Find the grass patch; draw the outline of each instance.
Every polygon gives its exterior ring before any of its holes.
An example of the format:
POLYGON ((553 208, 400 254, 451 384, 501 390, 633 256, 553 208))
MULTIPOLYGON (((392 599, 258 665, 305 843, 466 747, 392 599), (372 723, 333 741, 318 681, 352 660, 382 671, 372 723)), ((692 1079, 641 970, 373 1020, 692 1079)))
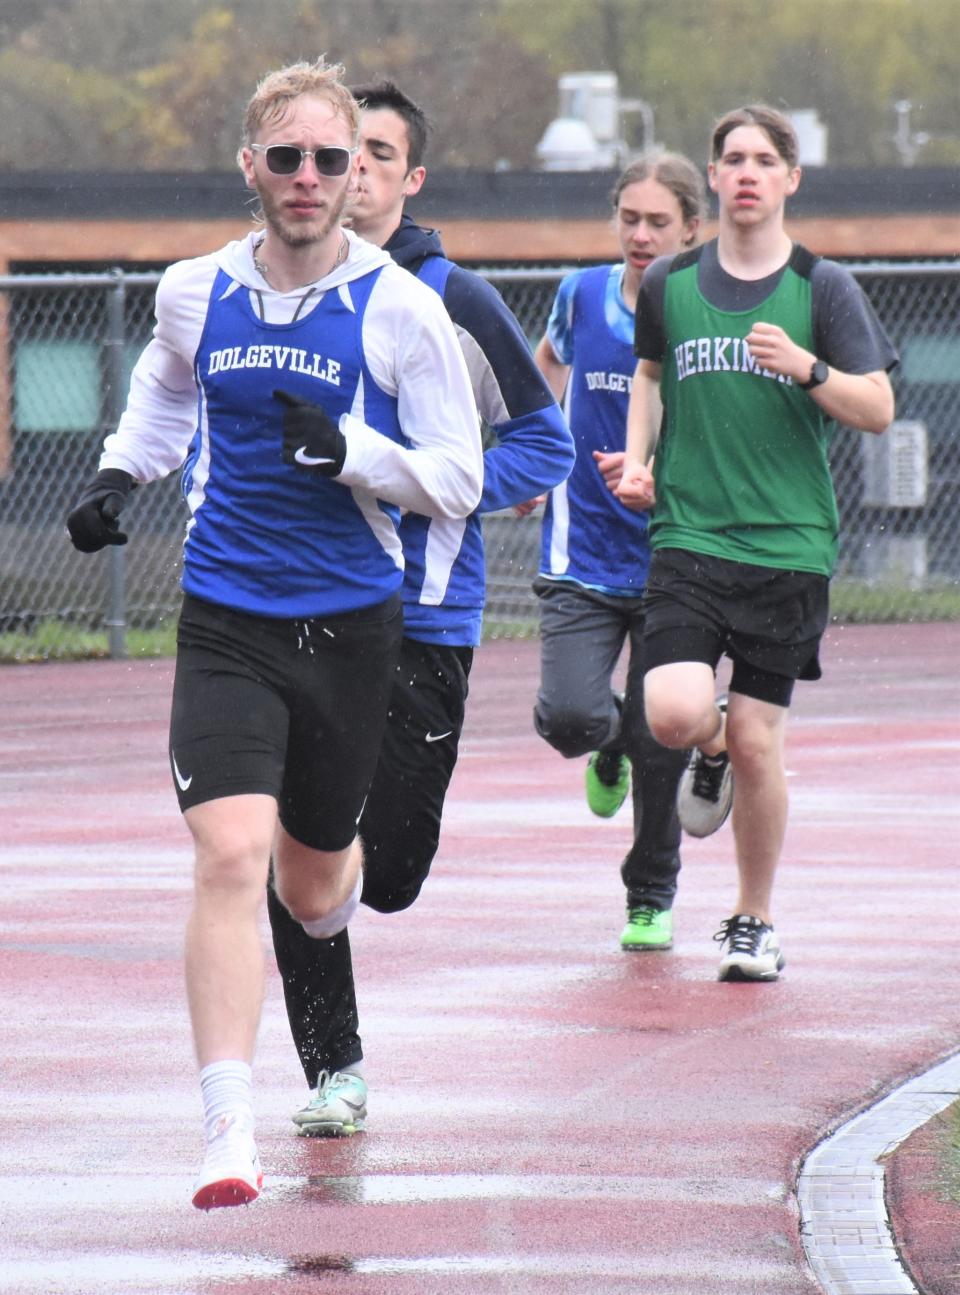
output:
MULTIPOLYGON (((919 589, 889 584, 878 585, 840 578, 831 585, 831 618, 834 623, 910 623, 960 621, 960 585, 950 584, 919 589)), ((22 663, 109 657, 109 636, 106 629, 91 629, 52 617, 37 624, 0 633, 0 663, 22 663)), ((126 654, 128 658, 170 657, 176 654, 176 613, 171 613, 161 625, 151 628, 128 628, 126 632, 126 654)), ((536 603, 529 614, 487 615, 484 625, 485 641, 502 639, 519 640, 536 637, 540 629, 536 603)))
POLYGON ((851 580, 838 579, 832 582, 830 592, 831 619, 836 622, 851 623, 909 623, 955 621, 960 620, 960 587, 949 583, 939 587, 916 588, 886 584, 875 585, 851 580))
POLYGON ((960 1206, 960 1102, 956 1102, 941 1115, 946 1127, 942 1141, 939 1168, 939 1176, 941 1189, 947 1199, 960 1206))
POLYGON ((535 614, 532 620, 511 620, 488 617, 484 619, 483 630, 483 637, 484 641, 504 639, 516 640, 527 639, 538 636, 539 630, 539 621, 535 614))
MULTIPOLYGON (((27 629, 0 633, 0 663, 31 663, 51 661, 107 658, 111 652, 108 631, 87 629, 55 620, 47 620, 27 629)), ((169 624, 150 629, 130 628, 125 632, 127 658, 167 657, 176 654, 176 622, 172 619, 169 624)))

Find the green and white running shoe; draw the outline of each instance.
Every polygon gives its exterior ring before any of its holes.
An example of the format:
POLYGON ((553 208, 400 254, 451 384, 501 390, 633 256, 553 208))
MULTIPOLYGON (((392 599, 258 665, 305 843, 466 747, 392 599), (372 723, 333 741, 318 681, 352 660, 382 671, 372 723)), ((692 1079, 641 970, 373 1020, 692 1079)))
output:
POLYGON ((658 951, 671 949, 672 943, 672 912, 651 907, 636 907, 628 909, 628 919, 620 937, 621 948, 628 951, 658 951))
POLYGON ((292 1116, 299 1136, 342 1137, 364 1130, 367 1112, 367 1084, 361 1076, 350 1072, 336 1072, 332 1074, 322 1070, 318 1078, 318 1085, 307 1105, 292 1116))
POLYGON ((586 797, 589 808, 597 816, 607 818, 614 816, 622 806, 630 790, 631 772, 630 762, 627 756, 616 752, 599 751, 590 754, 585 775, 586 797))

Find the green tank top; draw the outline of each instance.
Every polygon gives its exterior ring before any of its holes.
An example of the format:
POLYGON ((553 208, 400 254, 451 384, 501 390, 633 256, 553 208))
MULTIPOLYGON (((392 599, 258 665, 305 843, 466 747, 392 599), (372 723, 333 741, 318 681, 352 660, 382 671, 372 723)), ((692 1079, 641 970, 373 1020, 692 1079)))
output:
POLYGON ((665 282, 664 322, 667 347, 662 366, 661 392, 665 414, 655 465, 657 500, 651 528, 652 548, 681 548, 763 566, 832 574, 837 552, 838 518, 827 453, 832 426, 813 399, 790 381, 757 366, 743 340, 757 320, 781 326, 800 346, 813 351, 810 269, 815 259, 798 244, 774 291, 757 307, 743 312, 720 310, 704 298, 698 286, 699 249, 677 258, 665 282))

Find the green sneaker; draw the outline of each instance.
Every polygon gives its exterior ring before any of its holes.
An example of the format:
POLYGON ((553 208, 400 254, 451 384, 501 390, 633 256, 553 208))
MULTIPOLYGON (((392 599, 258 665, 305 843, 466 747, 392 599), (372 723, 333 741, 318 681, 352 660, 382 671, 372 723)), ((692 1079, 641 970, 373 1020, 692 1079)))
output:
POLYGON ((621 948, 630 951, 657 951, 669 949, 672 945, 672 910, 662 910, 650 907, 637 907, 628 910, 628 919, 620 938, 621 948))
POLYGON ((622 806, 630 789, 631 767, 627 756, 613 752, 598 751, 590 754, 585 775, 586 797, 589 808, 597 816, 607 818, 614 816, 622 806))

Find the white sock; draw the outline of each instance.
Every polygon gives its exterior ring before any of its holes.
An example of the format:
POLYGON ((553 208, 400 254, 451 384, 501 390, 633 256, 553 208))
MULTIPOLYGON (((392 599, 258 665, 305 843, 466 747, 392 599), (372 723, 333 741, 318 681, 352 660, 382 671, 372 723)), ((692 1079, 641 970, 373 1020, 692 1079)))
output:
POLYGON ((362 887, 362 873, 358 873, 356 884, 353 891, 347 900, 322 918, 301 923, 306 933, 313 938, 318 939, 331 938, 347 927, 359 904, 362 887))
POLYGON ((251 1133, 254 1125, 252 1103, 252 1070, 248 1063, 237 1060, 225 1060, 208 1064, 199 1072, 204 1111, 204 1131, 207 1141, 213 1136, 221 1119, 232 1114, 251 1133))

